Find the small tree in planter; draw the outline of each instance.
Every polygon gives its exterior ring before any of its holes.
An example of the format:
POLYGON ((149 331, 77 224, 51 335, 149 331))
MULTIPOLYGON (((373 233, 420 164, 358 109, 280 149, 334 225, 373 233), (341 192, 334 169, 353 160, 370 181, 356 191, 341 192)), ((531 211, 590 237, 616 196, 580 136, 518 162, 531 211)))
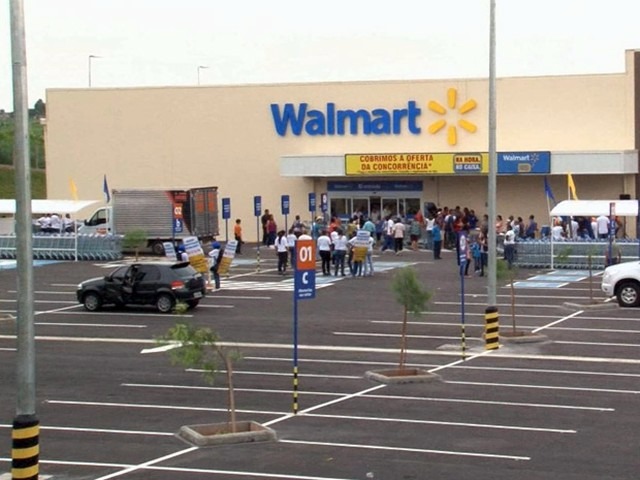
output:
MULTIPOLYGON (((237 443, 251 441, 272 440, 275 436, 275 432, 254 422, 236 422, 235 396, 233 378, 233 363, 241 358, 240 354, 237 350, 227 348, 221 345, 219 335, 209 328, 193 326, 184 320, 171 327, 159 341, 160 345, 178 344, 177 348, 168 350, 172 363, 189 368, 201 370, 205 381, 212 385, 221 362, 224 366, 227 380, 229 421, 222 425, 209 424, 181 427, 180 436, 197 445, 209 445, 223 443, 237 443), (224 440, 225 434, 232 434, 224 440)), ((176 307, 176 313, 180 314, 186 311, 187 306, 179 303, 176 307)))
POLYGON ((135 254, 135 261, 137 262, 139 258, 139 250, 145 247, 147 243, 147 235, 146 231, 138 229, 140 230, 132 230, 126 233, 125 233, 122 244, 123 250, 134 250, 135 254))
POLYGON ((439 375, 415 368, 410 369, 406 368, 407 344, 407 323, 409 313, 418 313, 426 309, 426 304, 431 297, 431 293, 423 289, 417 277, 415 270, 411 267, 406 267, 397 271, 393 278, 391 285, 393 291, 396 295, 396 299, 403 308, 403 320, 401 329, 400 356, 398 368, 393 370, 370 371, 365 374, 367 378, 381 383, 390 384, 428 382, 440 379, 439 375))
POLYGON ((508 279, 510 287, 511 306, 512 326, 511 336, 519 335, 516 325, 515 302, 515 279, 518 269, 513 264, 510 269, 506 260, 500 259, 496 263, 496 276, 498 280, 503 280, 508 279))
POLYGON ((427 382, 440 380, 440 375, 415 368, 410 369, 406 368, 407 346, 407 325, 409 312, 416 314, 426 309, 426 305, 431 297, 431 293, 423 289, 417 277, 415 270, 411 267, 404 267, 396 272, 391 283, 391 287, 396 296, 396 300, 403 308, 403 320, 401 329, 400 356, 398 368, 394 370, 367 371, 365 376, 370 379, 381 383, 392 384, 427 382))
POLYGON ((408 314, 412 313, 416 314, 422 311, 426 308, 426 304, 431 297, 431 293, 423 289, 417 277, 415 270, 411 267, 405 267, 396 272, 391 283, 391 287, 396 297, 397 302, 403 307, 403 319, 401 331, 400 356, 398 369, 401 374, 405 370, 407 346, 407 328, 408 314))

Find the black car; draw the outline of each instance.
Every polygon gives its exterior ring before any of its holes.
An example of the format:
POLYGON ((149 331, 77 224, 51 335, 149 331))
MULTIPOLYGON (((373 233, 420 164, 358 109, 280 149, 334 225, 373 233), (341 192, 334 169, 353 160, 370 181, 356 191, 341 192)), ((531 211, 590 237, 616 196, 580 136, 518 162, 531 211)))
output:
POLYGON ((206 293, 206 282, 203 276, 199 273, 187 262, 157 261, 153 262, 135 263, 120 267, 104 277, 87 280, 78 285, 77 294, 78 301, 89 311, 97 311, 104 305, 110 304, 118 306, 133 305, 154 305, 160 312, 165 313, 171 312, 178 301, 186 303, 189 308, 195 308, 206 293))

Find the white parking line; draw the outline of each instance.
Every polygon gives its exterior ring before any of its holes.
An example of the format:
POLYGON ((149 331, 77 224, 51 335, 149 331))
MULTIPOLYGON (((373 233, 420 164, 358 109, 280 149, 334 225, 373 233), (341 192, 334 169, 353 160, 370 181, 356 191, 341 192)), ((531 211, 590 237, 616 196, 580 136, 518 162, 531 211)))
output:
MULTIPOLYGON (((633 334, 640 333, 640 330, 614 329, 598 328, 576 327, 550 327, 549 330, 558 331, 596 332, 603 333, 631 333, 633 334)), ((408 321, 407 325, 426 326, 439 326, 452 327, 459 326, 459 318, 450 322, 415 321, 408 321)), ((401 325, 403 321, 393 320, 370 320, 370 323, 375 324, 380 324, 401 325)), ((519 328, 524 329, 532 329, 537 328, 537 326, 527 325, 519 325, 519 328)), ((470 326, 484 327, 484 323, 472 324, 470 326)), ((530 319, 531 315, 525 315, 526 319, 530 319)), ((555 316, 547 316, 547 318, 558 318, 555 316)), ((476 314, 476 316, 484 316, 484 314, 476 314)), ((585 317, 580 317, 581 321, 585 317)), ((459 317, 459 313, 456 315, 459 317)), ((440 316, 438 313, 436 316, 440 316)))
POLYGON ((604 346, 627 347, 631 347, 636 348, 640 347, 640 344, 617 343, 597 342, 591 342, 569 341, 563 341, 557 340, 553 343, 560 344, 585 345, 594 346, 604 346))
MULTIPOLYGON (((134 430, 112 429, 78 427, 44 426, 39 426, 40 430, 47 431, 62 431, 71 432, 94 433, 98 433, 122 435, 137 435, 160 436, 175 436, 175 432, 140 431, 134 430)), ((12 424, 1 424, 0 428, 12 428, 12 424)))
MULTIPOLYGON (((635 378, 640 376, 640 374, 596 371, 570 370, 558 370, 535 368, 507 367, 489 366, 474 366, 463 363, 450 368, 465 370, 469 370, 519 372, 552 374, 554 373, 575 375, 614 376, 635 378)), ((322 359, 303 358, 302 363, 342 364, 355 365, 357 364, 371 366, 397 366, 397 362, 381 362, 350 360, 322 359)), ((280 357, 264 357, 246 356, 242 359, 247 360, 282 362, 290 363, 292 358, 280 357)), ((423 368, 431 368, 436 367, 439 365, 429 364, 413 363, 409 362, 406 367, 423 368)))
POLYGON ((301 414, 305 416, 336 419, 381 422, 386 422, 429 425, 435 425, 459 427, 492 429, 525 431, 546 433, 569 434, 574 434, 578 431, 571 429, 557 429, 537 427, 533 427, 510 425, 486 424, 462 422, 436 421, 430 420, 418 420, 397 418, 379 417, 352 416, 344 415, 315 414, 301 414))
POLYGON ((147 328, 147 325, 121 324, 101 324, 79 323, 73 323, 51 322, 36 322, 35 325, 38 326, 54 326, 77 327, 87 327, 110 328, 131 328, 140 329, 147 328))
POLYGON ((412 448, 392 447, 376 445, 364 445, 322 442, 303 441, 287 440, 279 440, 283 443, 323 446, 344 448, 380 450, 385 451, 436 454, 458 456, 466 456, 499 459, 522 461, 531 460, 532 457, 495 454, 490 453, 470 452, 444 450, 422 449, 412 448))
POLYGON ((640 394, 640 391, 634 390, 605 389, 589 387, 568 387, 564 386, 542 385, 520 384, 492 383, 475 382, 465 381, 446 381, 444 382, 450 384, 467 385, 493 387, 518 388, 535 389, 561 390, 570 391, 580 391, 594 393, 603 393, 630 394, 635 395, 640 394))
MULTIPOLYGON (((65 405, 79 407, 79 406, 96 407, 109 407, 133 409, 133 408, 140 409, 170 410, 189 411, 220 412, 227 413, 229 408, 192 407, 181 405, 168 405, 142 404, 110 402, 75 401, 64 400, 58 400, 50 399, 43 402, 53 405, 65 405)), ((260 415, 273 415, 278 416, 287 415, 287 412, 276 411, 256 410, 236 409, 237 413, 260 415)))
POLYGON ((538 328, 532 331, 532 333, 537 333, 545 329, 546 329, 563 322, 579 315, 584 312, 581 310, 578 311, 573 313, 569 315, 559 319, 544 326, 538 328))
MULTIPOLYGON (((419 401, 441 403, 451 403, 472 404, 514 407, 558 409, 583 411, 612 412, 616 410, 613 408, 559 404, 550 404, 519 402, 513 402, 442 397, 426 397, 376 394, 372 394, 362 398, 372 399, 389 400, 404 400, 419 401)), ((227 387, 181 385, 157 384, 143 384, 125 383, 120 386, 134 388, 150 388, 176 390, 217 391, 225 392, 228 391, 227 387)), ((233 389, 238 392, 257 393, 291 395, 291 389, 275 389, 241 388, 236 388, 233 389)), ((308 391, 302 390, 299 392, 301 396, 329 396, 336 397, 349 394, 346 392, 338 392, 308 391)))

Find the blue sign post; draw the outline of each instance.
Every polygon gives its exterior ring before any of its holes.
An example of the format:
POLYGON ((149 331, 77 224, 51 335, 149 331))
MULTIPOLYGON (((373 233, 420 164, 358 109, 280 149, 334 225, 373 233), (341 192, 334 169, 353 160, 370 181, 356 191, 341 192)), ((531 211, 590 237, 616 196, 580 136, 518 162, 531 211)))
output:
POLYGON ((257 235, 257 247, 256 252, 257 268, 257 272, 260 272, 260 246, 261 242, 260 231, 260 218, 262 211, 261 196, 254 196, 254 216, 256 217, 257 235))
POLYGON ((466 266, 468 261, 467 255, 469 247, 468 244, 468 238, 466 232, 460 232, 458 235, 458 260, 460 271, 461 293, 460 306, 461 304, 461 341, 462 359, 466 359, 466 344, 465 321, 465 305, 464 282, 466 266))
POLYGON ((289 195, 282 195, 281 198, 281 207, 282 215, 284 215, 285 219, 285 232, 288 232, 288 216, 290 212, 290 199, 289 195))
POLYGON ((316 196, 314 192, 310 192, 308 195, 308 211, 310 212, 311 218, 311 231, 315 238, 315 223, 316 201, 316 196))
POLYGON ((297 415, 298 409, 298 300, 306 300, 315 298, 316 283, 315 274, 316 255, 315 246, 315 242, 311 239, 303 239, 299 238, 296 242, 295 254, 296 253, 293 302, 293 413, 297 415))
POLYGON ((325 191, 325 193, 321 193, 321 210, 324 214, 325 213, 328 211, 328 195, 325 191))
POLYGON ((230 198, 223 198, 221 199, 222 205, 222 217, 225 221, 225 242, 228 242, 228 220, 230 219, 231 215, 231 207, 230 198))

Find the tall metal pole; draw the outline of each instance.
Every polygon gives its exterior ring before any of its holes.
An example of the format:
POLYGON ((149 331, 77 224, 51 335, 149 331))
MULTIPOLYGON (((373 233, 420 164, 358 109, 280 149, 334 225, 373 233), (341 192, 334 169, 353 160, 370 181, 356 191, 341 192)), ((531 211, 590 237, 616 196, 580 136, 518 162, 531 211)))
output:
POLYGON ((95 55, 89 55, 88 60, 88 87, 91 88, 92 86, 92 59, 97 58, 102 58, 102 57, 95 55))
POLYGON ((201 69, 205 69, 210 68, 207 66, 198 66, 197 69, 197 84, 199 85, 201 84, 200 79, 200 73, 201 69))
POLYGON ((16 240, 18 297, 16 318, 17 324, 17 395, 16 416, 13 423, 12 478, 38 478, 39 445, 39 423, 36 416, 35 373, 34 299, 33 282, 31 187, 31 178, 29 164, 29 137, 25 32, 23 0, 11 0, 11 46, 15 134, 14 139, 14 157, 16 200, 16 240))
POLYGON ((489 137, 488 141, 489 147, 489 166, 488 189, 488 214, 489 218, 488 233, 488 283, 487 302, 489 306, 496 306, 496 298, 497 248, 496 250, 497 238, 495 224, 497 214, 496 205, 496 196, 497 184, 496 180, 497 170, 496 137, 496 56, 495 52, 496 48, 495 27, 495 0, 490 0, 490 46, 489 79, 489 137))

